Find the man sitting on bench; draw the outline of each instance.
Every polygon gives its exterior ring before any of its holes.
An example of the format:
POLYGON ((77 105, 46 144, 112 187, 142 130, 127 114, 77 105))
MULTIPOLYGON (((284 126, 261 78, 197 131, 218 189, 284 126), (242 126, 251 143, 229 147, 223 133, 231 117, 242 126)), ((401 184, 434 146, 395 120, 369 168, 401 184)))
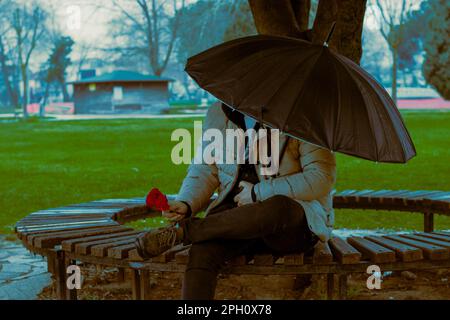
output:
MULTIPOLYGON (((179 221, 179 225, 145 232, 137 238, 136 243, 139 254, 145 258, 159 255, 178 243, 192 244, 184 277, 182 295, 182 299, 214 299, 218 272, 225 262, 238 255, 268 252, 279 255, 311 251, 318 240, 329 241, 334 220, 331 194, 335 180, 335 157, 330 151, 280 134, 279 138, 280 155, 278 172, 273 176, 260 175, 261 164, 243 164, 191 164, 175 201, 169 201, 170 211, 162 214, 173 221, 179 221), (197 219, 194 215, 206 208, 206 217, 197 219), (210 199, 216 189, 220 190, 217 199, 209 204, 210 199)), ((247 129, 260 127, 255 121, 223 105, 210 107, 204 125, 204 130, 211 128, 220 129, 225 136, 226 129, 247 129)))

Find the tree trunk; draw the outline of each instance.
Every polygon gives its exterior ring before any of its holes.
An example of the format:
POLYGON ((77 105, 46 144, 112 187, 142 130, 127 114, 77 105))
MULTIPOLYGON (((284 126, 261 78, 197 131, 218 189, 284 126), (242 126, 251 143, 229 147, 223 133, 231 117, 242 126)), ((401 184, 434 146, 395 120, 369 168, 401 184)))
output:
POLYGON ((392 78, 391 89, 391 95, 393 100, 396 105, 397 103, 397 69, 398 51, 396 47, 392 47, 394 48, 391 48, 393 62, 392 69, 392 75, 391 80, 392 78))
MULTIPOLYGON (((315 43, 321 44, 325 41, 333 22, 337 20, 338 9, 338 5, 336 0, 321 0, 318 4, 316 16, 313 24, 312 41, 315 43)), ((329 44, 331 48, 336 48, 336 42, 337 38, 336 33, 329 44)))
POLYGON ((23 113, 23 117, 26 118, 28 117, 27 104, 28 106, 28 84, 27 69, 25 65, 21 65, 22 85, 23 90, 22 107, 23 113))
POLYGON ((256 28, 259 34, 295 37, 298 37, 302 34, 298 23, 290 0, 249 0, 249 4, 252 12, 256 28))
POLYGON ((0 65, 2 72, 3 80, 7 93, 9 102, 15 109, 18 105, 18 99, 17 95, 14 91, 13 87, 10 80, 10 75, 7 68, 8 68, 6 61, 7 59, 5 49, 2 38, 0 36, 0 65))
POLYGON ((40 107, 39 113, 40 113, 39 117, 44 117, 45 115, 45 107, 47 103, 48 99, 50 84, 47 80, 46 84, 44 96, 41 102, 40 107))
POLYGON ((70 99, 66 84, 67 83, 63 82, 61 84, 61 88, 63 95, 63 102, 68 102, 70 99))
MULTIPOLYGON (((359 64, 362 53, 362 47, 361 40, 363 23, 367 0, 320 0, 319 2, 311 36, 311 40, 315 43, 323 43, 328 35, 332 23, 336 21, 336 29, 333 36, 330 41, 329 46, 359 64)), ((302 37, 309 20, 310 1, 302 0, 248 0, 250 5, 254 20, 258 33, 263 34, 296 37, 302 37)))
POLYGON ((291 0, 291 3, 296 20, 299 27, 300 31, 303 31, 308 29, 309 21, 309 15, 311 7, 311 0, 291 0))
POLYGON ((362 54, 362 40, 361 42, 363 25, 366 8, 366 0, 338 0, 338 16, 336 22, 336 33, 337 51, 355 62, 355 63, 359 64, 362 54))

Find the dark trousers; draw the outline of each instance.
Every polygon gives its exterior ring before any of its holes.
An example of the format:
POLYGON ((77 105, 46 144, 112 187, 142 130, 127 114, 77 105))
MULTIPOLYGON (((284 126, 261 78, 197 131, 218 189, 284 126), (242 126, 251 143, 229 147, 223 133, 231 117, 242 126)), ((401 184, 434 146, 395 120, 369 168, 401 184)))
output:
POLYGON ((259 253, 287 254, 297 252, 305 252, 313 248, 318 239, 309 229, 303 207, 295 201, 287 197, 278 195, 264 201, 239 207, 235 207, 234 203, 228 201, 204 218, 192 218, 184 220, 181 224, 184 231, 185 244, 192 244, 183 282, 182 299, 214 299, 218 273, 225 262, 239 255, 259 253))

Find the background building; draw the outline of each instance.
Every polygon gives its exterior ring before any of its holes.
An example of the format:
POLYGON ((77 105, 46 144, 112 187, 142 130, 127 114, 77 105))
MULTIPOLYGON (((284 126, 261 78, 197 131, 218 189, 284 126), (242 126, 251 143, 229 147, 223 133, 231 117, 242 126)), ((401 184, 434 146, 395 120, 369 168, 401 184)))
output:
POLYGON ((159 113, 164 109, 169 108, 169 94, 168 85, 173 79, 141 74, 130 71, 115 71, 111 73, 87 78, 72 82, 73 86, 73 99, 75 107, 75 114, 94 114, 133 113, 159 113))

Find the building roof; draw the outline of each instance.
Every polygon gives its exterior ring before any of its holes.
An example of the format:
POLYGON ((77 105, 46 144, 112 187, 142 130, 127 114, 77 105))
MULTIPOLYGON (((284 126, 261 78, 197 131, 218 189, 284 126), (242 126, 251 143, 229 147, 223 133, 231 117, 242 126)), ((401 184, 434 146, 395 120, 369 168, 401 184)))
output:
POLYGON ((174 81, 173 79, 169 78, 152 75, 147 75, 136 72, 130 71, 121 70, 117 70, 110 73, 104 74, 99 76, 91 77, 71 82, 69 82, 73 84, 94 83, 121 82, 165 82, 174 81))

